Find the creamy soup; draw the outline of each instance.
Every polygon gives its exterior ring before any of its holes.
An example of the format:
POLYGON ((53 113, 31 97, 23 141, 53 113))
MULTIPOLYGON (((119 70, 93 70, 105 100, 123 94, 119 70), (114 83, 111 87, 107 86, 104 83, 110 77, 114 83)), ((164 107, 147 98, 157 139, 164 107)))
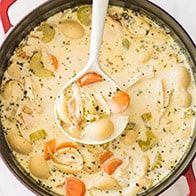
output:
POLYGON ((64 99, 58 110, 58 116, 64 127, 64 131, 77 138, 87 133, 90 138, 96 141, 110 136, 119 127, 124 130, 120 136, 110 142, 100 145, 87 145, 71 141, 59 128, 55 119, 54 105, 56 97, 66 82, 78 73, 87 62, 89 49, 89 44, 91 16, 91 7, 83 6, 61 12, 49 18, 31 31, 15 50, 10 60, 10 65, 4 74, 1 89, 1 120, 7 141, 16 159, 20 164, 40 185, 58 194, 71 196, 94 195, 115 195, 131 196, 148 189, 159 182, 173 170, 185 152, 192 135, 195 122, 196 98, 196 90, 186 51, 172 38, 170 30, 161 26, 141 12, 113 6, 109 8, 106 20, 104 35, 100 55, 100 63, 103 69, 124 88, 126 92, 119 91, 106 81, 99 81, 99 76, 91 75, 92 83, 83 81, 85 85, 73 85, 70 91, 64 93, 64 99), (84 103, 74 97, 75 88, 79 89, 84 103), (74 98, 74 107, 69 106, 69 113, 65 112, 67 105, 71 98, 74 98), (88 129, 84 131, 77 128, 84 122, 88 129), (78 113, 81 121, 75 121, 78 113), (78 112, 77 107, 83 108, 78 112))

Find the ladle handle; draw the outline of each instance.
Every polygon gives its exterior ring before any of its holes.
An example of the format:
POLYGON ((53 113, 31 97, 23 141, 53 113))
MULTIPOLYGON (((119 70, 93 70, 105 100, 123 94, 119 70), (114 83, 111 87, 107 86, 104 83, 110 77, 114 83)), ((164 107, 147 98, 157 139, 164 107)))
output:
POLYGON ((98 60, 99 52, 102 41, 103 34, 105 21, 105 17, 106 15, 109 2, 109 0, 93 0, 92 21, 91 42, 90 40, 90 56, 89 61, 90 63, 97 62, 98 60))

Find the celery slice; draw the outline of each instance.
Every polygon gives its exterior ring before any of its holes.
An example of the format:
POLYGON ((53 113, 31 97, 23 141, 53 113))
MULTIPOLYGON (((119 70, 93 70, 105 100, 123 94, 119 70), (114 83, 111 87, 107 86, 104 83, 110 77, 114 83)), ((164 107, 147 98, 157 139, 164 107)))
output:
POLYGON ((30 140, 33 142, 38 140, 41 139, 45 138, 47 135, 46 131, 44 129, 40 129, 40 130, 34 132, 29 135, 30 140))
POLYGON ((91 20, 90 16, 91 18, 92 8, 89 6, 82 6, 84 7, 80 7, 77 12, 77 17, 78 19, 83 25, 88 26, 91 24, 91 20))
POLYGON ((53 27, 46 23, 43 23, 43 25, 42 23, 38 29, 39 32, 40 30, 43 34, 42 41, 46 43, 51 42, 55 35, 55 29, 53 27))
POLYGON ((145 113, 141 115, 142 120, 145 122, 147 122, 151 120, 152 119, 152 115, 149 111, 149 113, 145 113))
POLYGON ((34 54, 31 59, 29 66, 30 70, 34 73, 33 74, 39 77, 49 77, 54 76, 54 73, 51 71, 43 67, 42 56, 43 55, 39 52, 38 52, 34 54))
POLYGON ((155 157, 154 161, 152 165, 152 169, 156 169, 160 167, 163 161, 162 157, 160 153, 161 152, 157 152, 156 156, 155 157))
POLYGON ((141 150, 145 152, 146 151, 153 147, 158 143, 158 139, 153 133, 151 130, 147 130, 146 133, 147 140, 146 141, 140 140, 137 141, 139 146, 141 149, 141 150))

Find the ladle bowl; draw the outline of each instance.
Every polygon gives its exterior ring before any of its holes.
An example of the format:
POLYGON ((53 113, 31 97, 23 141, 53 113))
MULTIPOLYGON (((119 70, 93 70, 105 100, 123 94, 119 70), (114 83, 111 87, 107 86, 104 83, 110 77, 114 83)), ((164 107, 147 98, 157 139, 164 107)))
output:
POLYGON ((105 22, 105 18, 107 11, 109 0, 93 0, 92 19, 92 30, 91 35, 90 50, 90 54, 88 62, 78 74, 66 83, 59 93, 55 101, 54 114, 55 112, 55 119, 60 130, 70 138, 70 139, 80 143, 89 144, 103 144, 108 142, 114 139, 120 135, 124 129, 120 129, 120 130, 114 133, 109 137, 105 139, 100 141, 90 140, 84 139, 82 136, 81 139, 80 139, 73 137, 64 130, 59 119, 57 111, 58 102, 60 101, 61 97, 68 87, 71 85, 85 74, 89 72, 94 72, 101 76, 103 79, 108 81, 112 83, 117 89, 122 90, 123 88, 116 83, 110 76, 106 74, 99 64, 99 62, 98 58, 103 36, 104 26, 105 22))

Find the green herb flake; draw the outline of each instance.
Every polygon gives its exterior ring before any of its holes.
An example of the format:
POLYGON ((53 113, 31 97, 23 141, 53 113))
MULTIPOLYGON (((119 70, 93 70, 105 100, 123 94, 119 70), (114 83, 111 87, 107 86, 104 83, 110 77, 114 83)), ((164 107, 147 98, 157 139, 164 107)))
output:
POLYGON ((122 41, 122 46, 126 48, 127 49, 129 49, 130 45, 130 43, 128 39, 126 38, 125 37, 122 41))

